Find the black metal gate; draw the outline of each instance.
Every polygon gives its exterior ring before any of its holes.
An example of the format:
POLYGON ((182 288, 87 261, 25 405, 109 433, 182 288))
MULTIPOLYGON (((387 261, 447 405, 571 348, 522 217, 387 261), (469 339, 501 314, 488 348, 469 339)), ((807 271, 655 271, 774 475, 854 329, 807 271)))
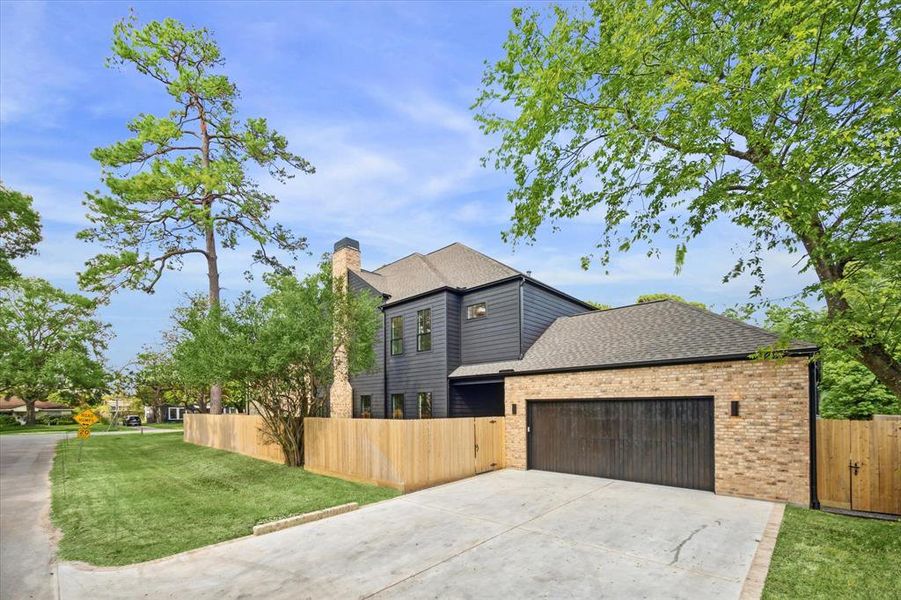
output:
POLYGON ((714 490, 714 435, 713 402, 711 398, 655 398, 651 399, 620 399, 528 401, 528 468, 705 490, 714 490))

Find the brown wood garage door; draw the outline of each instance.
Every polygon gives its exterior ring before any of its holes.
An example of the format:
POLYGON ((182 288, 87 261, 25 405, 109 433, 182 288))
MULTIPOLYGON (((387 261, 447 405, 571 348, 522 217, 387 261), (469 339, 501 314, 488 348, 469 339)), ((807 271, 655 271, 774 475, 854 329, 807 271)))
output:
POLYGON ((706 490, 714 490, 713 400, 709 398, 628 399, 528 401, 528 468, 706 490))

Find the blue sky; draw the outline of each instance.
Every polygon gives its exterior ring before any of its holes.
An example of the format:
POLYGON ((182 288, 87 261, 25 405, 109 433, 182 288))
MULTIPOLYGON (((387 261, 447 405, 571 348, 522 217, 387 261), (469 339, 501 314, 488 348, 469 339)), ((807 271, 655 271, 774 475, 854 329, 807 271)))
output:
MULTIPOLYGON (((513 4, 501 3, 153 3, 0 3, 0 177, 5 185, 32 195, 44 221, 44 237, 39 254, 18 263, 24 274, 44 277, 65 289, 76 290, 76 273, 98 249, 73 237, 84 225, 83 192, 99 188, 99 169, 89 156, 92 149, 127 137, 126 123, 140 112, 163 114, 170 108, 162 88, 133 72, 105 68, 113 24, 134 6, 141 21, 171 17, 212 30, 227 60, 226 71, 241 90, 240 110, 244 116, 263 116, 290 140, 292 150, 314 163, 318 173, 293 179, 284 186, 259 178, 281 201, 273 216, 309 239, 312 255, 297 262, 298 272, 308 272, 337 239, 348 235, 361 241, 364 268, 374 268, 414 251, 426 252, 459 240, 576 296, 616 305, 631 303, 639 294, 668 291, 723 309, 745 301, 752 282, 746 278, 723 286, 721 279, 748 241, 747 233, 727 223, 717 223, 689 248, 687 267, 675 277, 671 244, 660 259, 647 257, 641 248, 615 258, 607 276, 601 267, 582 272, 578 261, 598 240, 602 221, 591 214, 563 224, 562 233, 543 232, 535 246, 510 247, 499 239, 512 211, 504 196, 512 177, 480 166, 479 160, 493 143, 478 131, 469 108, 477 94, 485 60, 499 59, 513 4)), ((155 345, 171 311, 187 293, 205 289, 205 264, 188 260, 182 272, 168 272, 155 295, 121 291, 101 313, 117 334, 108 354, 112 365, 124 365, 144 345, 155 345)), ((779 298, 798 290, 807 278, 796 275, 796 256, 776 252, 767 257, 767 297, 779 298)), ((249 287, 242 275, 249 265, 250 248, 220 253, 226 297, 249 287)))

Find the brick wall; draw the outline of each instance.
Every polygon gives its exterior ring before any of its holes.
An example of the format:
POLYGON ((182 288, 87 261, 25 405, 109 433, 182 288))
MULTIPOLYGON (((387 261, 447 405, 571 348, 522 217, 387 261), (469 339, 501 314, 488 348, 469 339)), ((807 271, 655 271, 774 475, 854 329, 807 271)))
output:
MULTIPOLYGON (((329 392, 329 413, 331 417, 340 418, 348 418, 353 416, 353 391, 349 380, 348 371, 347 356, 345 348, 339 345, 336 349, 333 362, 334 374, 333 383, 329 392)), ((350 246, 341 246, 336 248, 332 255, 332 269, 334 285, 347 289, 347 272, 351 270, 357 272, 361 271, 361 254, 358 248, 350 246)))
POLYGON ((725 362, 507 377, 505 381, 506 463, 508 467, 526 469, 526 401, 543 399, 714 396, 715 460, 715 492, 721 494, 789 502, 806 505, 809 501, 809 455, 808 362, 806 358, 789 358, 776 361, 735 361, 725 362), (730 417, 730 403, 734 400, 740 400, 740 417, 730 417), (511 407, 515 402, 518 406, 517 414, 513 416, 511 407))

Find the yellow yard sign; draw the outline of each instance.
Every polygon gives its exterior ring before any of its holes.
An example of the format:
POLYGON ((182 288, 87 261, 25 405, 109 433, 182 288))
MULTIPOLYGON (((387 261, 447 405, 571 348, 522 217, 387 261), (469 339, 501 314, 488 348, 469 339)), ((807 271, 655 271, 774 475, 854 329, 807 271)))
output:
POLYGON ((75 421, 84 427, 89 427, 96 423, 100 420, 98 416, 90 409, 86 409, 74 417, 75 421))
POLYGON ((91 426, 100 420, 98 416, 90 409, 86 409, 74 417, 75 421, 80 424, 80 427, 77 434, 77 438, 83 440, 89 438, 91 433, 91 426))

